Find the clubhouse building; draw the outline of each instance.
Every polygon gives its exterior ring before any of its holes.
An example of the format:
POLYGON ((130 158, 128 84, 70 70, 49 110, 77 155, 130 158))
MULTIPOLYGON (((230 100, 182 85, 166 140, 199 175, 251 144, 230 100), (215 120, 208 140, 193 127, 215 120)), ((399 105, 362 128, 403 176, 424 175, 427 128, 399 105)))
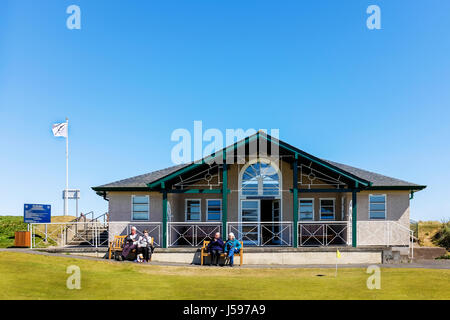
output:
POLYGON ((410 217, 410 201, 415 193, 426 187, 316 157, 262 132, 258 132, 199 161, 171 167, 146 174, 94 187, 97 194, 107 200, 109 205, 108 216, 110 236, 128 233, 131 225, 137 227, 138 231, 149 230, 157 246, 164 248, 177 247, 198 247, 218 231, 224 236, 231 231, 248 247, 355 247, 359 248, 382 247, 407 247, 411 246, 410 217))

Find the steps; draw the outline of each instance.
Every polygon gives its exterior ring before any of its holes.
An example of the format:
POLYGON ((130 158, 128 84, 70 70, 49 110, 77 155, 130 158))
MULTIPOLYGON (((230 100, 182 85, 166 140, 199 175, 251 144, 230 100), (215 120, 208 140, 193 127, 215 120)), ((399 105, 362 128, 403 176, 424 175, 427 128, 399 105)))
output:
POLYGON ((391 248, 387 248, 383 250, 383 264, 391 264, 410 263, 411 259, 409 255, 409 248, 405 247, 404 248, 400 247, 397 248, 393 247, 391 248))
POLYGON ((100 227, 87 226, 81 230, 73 230, 73 236, 69 239, 66 240, 66 245, 71 246, 95 246, 95 245, 99 246, 103 246, 108 247, 108 229, 106 226, 100 227))

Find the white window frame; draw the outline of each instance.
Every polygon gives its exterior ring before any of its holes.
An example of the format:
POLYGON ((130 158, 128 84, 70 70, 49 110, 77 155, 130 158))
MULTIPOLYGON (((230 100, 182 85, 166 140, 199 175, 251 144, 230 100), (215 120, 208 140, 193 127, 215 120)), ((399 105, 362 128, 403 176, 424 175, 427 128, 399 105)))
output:
POLYGON ((148 195, 132 195, 131 198, 131 217, 130 221, 136 222, 143 221, 150 221, 150 196, 148 195), (146 220, 138 219, 140 220, 135 220, 134 217, 134 198, 136 197, 147 197, 148 201, 147 219, 146 220))
POLYGON ((222 199, 218 199, 210 198, 208 199, 206 199, 206 221, 213 221, 217 222, 218 221, 222 221, 222 199), (210 206, 208 205, 209 201, 219 201, 220 203, 220 216, 219 220, 211 220, 207 217, 209 217, 208 207, 210 206))
POLYGON ((387 218, 387 194, 369 194, 368 197, 368 219, 371 220, 377 221, 377 220, 381 221, 385 220, 389 220, 387 218), (370 206, 371 202, 370 200, 371 196, 384 196, 385 202, 385 214, 384 218, 371 218, 370 211, 370 206))
POLYGON ((322 221, 335 221, 336 217, 336 198, 319 198, 319 220, 322 221), (332 200, 333 202, 333 218, 331 219, 322 219, 322 209, 321 211, 322 205, 322 200, 332 200))
POLYGON ((201 199, 197 199, 199 198, 195 199, 185 199, 185 221, 188 222, 201 222, 202 220, 202 203, 201 199), (189 220, 187 219, 188 215, 187 209, 188 209, 187 203, 189 202, 187 201, 198 201, 199 203, 199 220, 189 220))
MULTIPOLYGON (((241 167, 238 178, 239 182, 239 198, 244 200, 248 198, 250 201, 255 197, 259 197, 264 196, 263 194, 264 188, 258 183, 258 195, 243 195, 243 176, 246 170, 251 166, 255 164, 260 163, 269 165, 274 168, 278 176, 278 180, 279 186, 277 195, 272 195, 269 197, 274 197, 275 199, 279 199, 281 200, 282 196, 283 186, 282 173, 278 165, 269 159, 265 158, 259 158, 248 161, 242 168, 241 167)), ((280 210, 282 206, 282 200, 280 202, 280 210)))
POLYGON ((299 198, 298 201, 298 221, 315 221, 315 199, 313 198, 299 198), (301 205, 301 200, 311 200, 312 202, 312 218, 311 220, 305 219, 301 219, 301 211, 300 213, 301 205))

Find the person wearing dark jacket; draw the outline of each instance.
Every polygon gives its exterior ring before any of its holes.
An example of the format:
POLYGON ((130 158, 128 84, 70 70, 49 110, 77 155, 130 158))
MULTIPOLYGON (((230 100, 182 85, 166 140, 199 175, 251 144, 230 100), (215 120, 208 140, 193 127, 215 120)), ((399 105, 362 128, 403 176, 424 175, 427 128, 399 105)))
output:
POLYGON ((224 243, 220 236, 220 232, 217 232, 214 237, 214 238, 208 245, 208 252, 210 253, 211 257, 211 261, 210 265, 216 264, 214 265, 218 266, 220 256, 223 251, 224 245, 224 243))
POLYGON ((137 246, 139 238, 137 233, 137 229, 133 226, 131 229, 131 234, 127 236, 124 242, 124 246, 122 252, 122 256, 124 260, 128 260, 131 255, 132 250, 137 249, 137 246))

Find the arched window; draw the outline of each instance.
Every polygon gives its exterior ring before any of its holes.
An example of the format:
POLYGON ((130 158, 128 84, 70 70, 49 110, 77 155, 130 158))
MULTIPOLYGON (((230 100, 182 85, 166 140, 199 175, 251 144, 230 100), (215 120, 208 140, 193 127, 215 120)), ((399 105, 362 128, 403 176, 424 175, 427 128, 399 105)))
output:
POLYGON ((241 186, 241 194, 244 196, 278 196, 280 193, 280 182, 279 175, 276 169, 271 165, 267 163, 257 162, 248 166, 243 173, 242 177, 241 186))

